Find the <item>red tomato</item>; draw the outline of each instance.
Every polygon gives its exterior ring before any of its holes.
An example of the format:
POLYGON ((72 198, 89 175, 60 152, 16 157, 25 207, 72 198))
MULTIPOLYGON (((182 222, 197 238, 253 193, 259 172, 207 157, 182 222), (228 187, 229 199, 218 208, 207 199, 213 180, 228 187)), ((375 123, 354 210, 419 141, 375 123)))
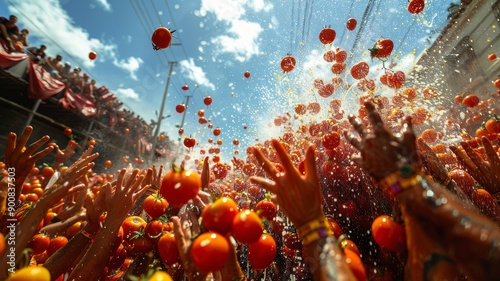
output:
POLYGON ((284 57, 281 62, 281 67, 284 72, 284 73, 289 72, 293 70, 296 64, 296 61, 294 57, 290 55, 288 55, 284 57))
POLYGON ((158 27, 154 32, 152 36, 153 49, 156 50, 164 49, 169 47, 172 39, 172 35, 169 29, 165 27, 158 27))
POLYGON ((138 216, 132 216, 128 217, 123 221, 121 226, 122 226, 124 234, 124 238, 128 241, 135 235, 135 233, 146 226, 146 222, 142 217, 138 216))
POLYGON ((239 212, 237 203, 232 199, 228 197, 221 197, 211 204, 206 206, 203 210, 201 215, 202 221, 203 226, 207 229, 211 231, 215 231, 224 235, 230 232, 232 227, 233 221, 235 217, 239 212))
POLYGON ((5 243, 5 238, 3 234, 1 232, 0 234, 0 255, 3 254, 3 253, 5 249, 6 244, 5 243))
POLYGON ((172 231, 172 225, 171 227, 172 222, 168 223, 161 220, 152 220, 147 223, 144 230, 146 237, 151 240, 155 242, 159 240, 157 239, 166 232, 168 231, 172 231))
POLYGON ((219 136, 221 132, 221 129, 219 128, 215 128, 213 131, 214 136, 219 136))
POLYGON ((344 249, 345 259, 351 270, 357 279, 359 281, 363 281, 367 280, 367 275, 366 270, 361 259, 360 258, 356 253, 349 249, 344 249))
POLYGON ((411 0, 408 5, 407 10, 412 14, 417 14, 423 11, 425 7, 425 1, 423 0, 411 0))
POLYGON ((397 223, 389 216, 385 215, 381 215, 374 220, 371 227, 372 235, 374 239, 380 247, 385 248, 398 253, 402 252, 406 247, 406 237, 405 228, 397 223))
POLYGON ((66 136, 70 136, 72 133, 72 129, 68 128, 66 128, 64 129, 64 133, 66 136))
POLYGON ((215 163, 217 164, 213 165, 212 170, 216 179, 224 179, 227 175, 228 171, 228 167, 225 164, 221 163, 215 163))
POLYGON ((104 166, 107 168, 109 168, 112 164, 113 163, 109 160, 107 160, 104 162, 104 166))
POLYGON ((152 194, 147 197, 144 201, 143 206, 144 211, 153 219, 155 219, 163 215, 166 211, 169 205, 166 199, 162 196, 158 194, 152 194))
POLYGON ((81 222, 77 222, 67 228, 66 231, 66 236, 69 238, 71 238, 80 232, 80 230, 82 227, 82 226, 81 222))
POLYGON ((491 134, 499 134, 500 132, 500 119, 496 118, 489 119, 485 124, 485 127, 487 131, 491 134))
POLYGON ((237 240, 242 243, 252 243, 258 240, 263 232, 263 226, 259 216, 254 211, 246 209, 241 211, 234 217, 232 225, 232 229, 233 237, 237 240))
POLYGON ((421 137, 424 141, 428 143, 432 143, 436 141, 438 137, 438 133, 433 129, 427 129, 422 132, 421 137))
POLYGON ((332 95, 334 91, 334 87, 333 84, 328 83, 321 87, 318 91, 318 93, 321 97, 326 98, 332 95))
POLYGON ((55 172, 53 168, 49 166, 45 166, 42 170, 42 175, 44 178, 48 178, 52 177, 52 176, 54 173, 55 172))
POLYGON ((351 67, 350 73, 353 78, 359 80, 364 78, 368 75, 369 71, 369 66, 367 62, 361 61, 351 67))
POLYGON ((257 214, 262 218, 266 218, 268 221, 272 221, 276 214, 277 213, 276 204, 269 199, 270 198, 265 198, 257 203, 254 209, 257 214))
POLYGON ((355 29, 357 25, 357 20, 353 18, 349 18, 346 23, 346 26, 349 31, 351 31, 355 29))
POLYGON ((306 107, 305 105, 301 103, 302 104, 297 104, 294 109, 295 113, 299 115, 304 115, 306 112, 306 107))
POLYGON ((249 71, 247 71, 244 73, 244 77, 246 78, 250 78, 251 74, 249 71))
POLYGON ((91 60, 95 60, 97 57, 97 53, 93 51, 89 52, 89 59, 91 60))
POLYGON ((27 248, 29 248, 33 250, 33 254, 37 255, 43 253, 49 246, 50 242, 50 238, 44 234, 43 233, 39 233, 39 234, 34 235, 29 242, 27 246, 27 248))
POLYGON ((406 77, 404 72, 400 71, 397 71, 393 73, 389 73, 387 79, 387 83, 389 87, 398 89, 399 88, 402 86, 405 81, 406 77))
POLYGON ((165 174, 163 178, 160 190, 160 194, 174 207, 180 207, 185 204, 192 199, 197 195, 201 188, 201 179, 199 175, 194 171, 181 169, 182 170, 172 169, 165 174))
POLYGON ((173 232, 168 232, 164 234, 163 234, 158 241, 158 251, 162 260, 166 265, 170 265, 174 264, 179 261, 179 257, 180 257, 176 242, 175 237, 173 232))
POLYGON ((342 63, 346 61, 347 57, 347 52, 344 50, 337 50, 337 52, 335 54, 335 61, 338 63, 342 63))
POLYGON ((58 236, 52 239, 51 238, 49 245, 46 250, 49 257, 53 254, 58 250, 68 243, 68 239, 64 236, 58 236))
POLYGON ((185 138, 183 142, 184 146, 188 147, 186 148, 191 148, 195 146, 196 144, 196 139, 194 138, 185 138))
POLYGON ((128 245, 131 247, 127 249, 132 253, 137 254, 145 253, 151 251, 154 247, 154 245, 152 241, 146 237, 144 232, 145 231, 141 230, 140 231, 136 233, 136 235, 132 237, 129 242, 130 244, 128 245))
POLYGON ((369 49, 370 53, 371 58, 380 58, 378 59, 389 57, 392 52, 394 45, 392 39, 383 38, 376 41, 376 42, 373 47, 374 48, 369 49))
POLYGON ((341 139, 340 134, 337 132, 332 132, 322 136, 322 144, 325 149, 331 150, 339 146, 341 139))
POLYGON ((462 100, 462 104, 468 107, 472 107, 470 108, 477 106, 479 103, 479 99, 475 94, 471 94, 467 96, 462 100))
POLYGON ((175 109, 177 113, 183 113, 185 111, 186 107, 184 104, 178 104, 175 109))
POLYGON ((488 57, 489 60, 493 60, 497 59, 497 55, 495 53, 491 53, 488 57))
POLYGON ((255 270, 261 270, 265 269, 272 263, 276 256, 277 250, 276 243, 274 239, 271 235, 267 234, 262 234, 256 242, 249 244, 248 249, 248 259, 250 263, 255 270))
POLYGON ((331 69, 332 73, 339 75, 340 74, 345 70, 347 64, 343 63, 335 62, 337 63, 332 64, 331 69))
POLYGON ((335 30, 329 27, 326 27, 322 29, 319 34, 319 39, 322 44, 330 44, 335 40, 336 34, 335 30))
POLYGON ((195 238, 192 244, 191 250, 191 254, 193 261, 196 266, 201 272, 206 273, 217 271, 221 269, 225 264, 229 256, 231 250, 229 242, 224 236, 215 232, 207 232, 200 235, 195 238))
POLYGON ((211 96, 206 96, 203 101, 204 101, 204 104, 208 106, 211 105, 212 101, 212 100, 211 96))
POLYGON ((326 51, 323 55, 323 59, 327 62, 333 62, 335 58, 335 52, 333 50, 330 50, 326 51))
POLYGON ((184 85, 180 88, 183 88, 181 89, 185 91, 189 90, 189 86, 188 85, 184 85))

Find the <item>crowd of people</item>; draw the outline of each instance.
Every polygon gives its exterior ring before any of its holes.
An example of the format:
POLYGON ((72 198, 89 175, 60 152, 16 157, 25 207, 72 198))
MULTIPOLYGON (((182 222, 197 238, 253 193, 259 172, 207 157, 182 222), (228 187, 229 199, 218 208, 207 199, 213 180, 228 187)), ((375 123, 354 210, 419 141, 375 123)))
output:
MULTIPOLYGON (((406 117, 398 130, 389 129, 374 103, 364 100, 360 108, 367 114, 360 118, 350 115, 348 124, 324 129, 343 133, 343 138, 332 153, 318 148, 318 136, 311 135, 295 141, 289 133, 249 148, 246 160, 234 158, 231 165, 211 161, 209 157, 191 163, 193 170, 201 176, 201 188, 196 197, 182 208, 170 206, 162 211, 162 217, 170 220, 155 219, 146 211, 145 202, 150 195, 159 200, 158 189, 162 186, 163 166, 140 169, 130 166, 113 173, 95 174, 93 161, 99 156, 91 145, 73 164, 67 163, 76 148, 70 144, 63 150, 51 146, 41 149, 49 139, 48 135, 28 145, 32 128, 28 126, 20 137, 11 132, 7 141, 0 192, 3 212, 2 229, 7 245, 10 239, 15 239, 15 246, 4 248, 0 263, 6 266, 15 258, 10 268, 43 269, 54 280, 129 280, 133 275, 147 281, 160 276, 177 280, 285 280, 340 280, 498 280, 500 271, 496 265, 500 258, 500 207, 491 194, 498 195, 500 168, 498 137, 488 136, 448 146, 457 159, 453 165, 445 164, 436 156, 442 145, 430 146, 428 141, 414 134, 411 116, 406 117), (252 268, 248 263, 248 245, 231 241, 231 253, 224 266, 215 272, 203 272, 196 267, 191 252, 193 237, 205 231, 201 217, 213 200, 223 197, 234 199, 240 209, 257 209, 257 204, 269 196, 278 207, 274 217, 263 219, 264 230, 276 240, 277 255, 265 270, 252 268), (178 255, 172 263, 162 256, 158 236, 173 235, 176 247, 166 249, 178 255), (47 174, 36 167, 37 161, 50 153, 56 153, 55 174, 47 174), (153 223, 161 224, 158 234, 144 236, 144 231, 153 223), (133 237, 123 233, 140 221, 144 222, 133 237), (375 228, 376 217, 388 215, 383 224, 395 223, 397 227, 387 225, 375 228), (325 169, 325 162, 334 162, 340 167, 325 169), (40 236, 47 237, 47 245, 41 247, 40 236), (29 248, 27 261, 23 261, 23 251, 29 248), (14 229, 9 222, 15 217, 16 223, 14 229), (38 194, 40 198, 30 199, 31 194, 38 194), (376 233, 389 226, 382 235, 376 233), (224 166, 229 174, 220 173, 224 166)), ((6 279, 10 271, 2 265, 1 279, 6 279)))
MULTIPOLYGON (((82 101, 89 101, 94 110, 87 114, 87 117, 95 119, 108 126, 110 130, 114 130, 122 134, 126 131, 130 140, 128 146, 133 146, 138 155, 143 155, 152 149, 149 145, 153 143, 153 136, 152 134, 155 124, 153 120, 149 123, 140 116, 129 110, 123 107, 123 103, 118 99, 104 86, 96 86, 96 79, 91 79, 87 73, 82 73, 81 67, 72 67, 70 63, 63 61, 63 56, 58 54, 54 57, 46 55, 47 45, 34 46, 30 46, 27 38, 30 32, 26 29, 19 29, 17 24, 18 20, 15 15, 11 15, 8 19, 4 17, 0 17, 0 41, 5 46, 8 52, 22 52, 27 53, 34 62, 42 65, 54 78, 63 82, 72 94, 82 97, 82 101)), ((66 89, 54 96, 63 106, 66 104, 62 100, 66 94, 66 89)), ((157 146, 158 156, 164 156, 165 145, 157 146)), ((65 106, 81 114, 83 113, 80 107, 65 106)))

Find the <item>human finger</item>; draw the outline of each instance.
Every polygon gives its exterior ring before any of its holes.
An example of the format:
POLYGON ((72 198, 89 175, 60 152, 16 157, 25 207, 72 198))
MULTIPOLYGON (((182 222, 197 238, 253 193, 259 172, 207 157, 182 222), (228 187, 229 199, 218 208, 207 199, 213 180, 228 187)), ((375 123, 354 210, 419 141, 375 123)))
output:
MULTIPOLYGON (((50 140, 50 136, 46 135, 36 141, 27 147, 23 154, 29 155, 29 156, 35 152, 37 150, 45 143, 49 140, 50 140)), ((50 150, 51 152, 53 148, 51 147, 47 147, 52 149, 50 150)))
POLYGON ((20 153, 23 148, 25 147, 28 140, 31 135, 32 131, 33 131, 33 127, 29 126, 27 126, 24 130, 20 137, 17 140, 15 149, 15 153, 20 153))
POLYGON ((53 147, 51 146, 49 146, 42 150, 31 156, 30 161, 32 161, 34 163, 40 159, 51 153, 53 151, 53 147))
POLYGON ((272 141, 272 145, 275 149, 280 160, 284 168, 287 173, 293 173, 298 174, 298 171, 293 164, 288 153, 286 151, 282 143, 278 140, 277 139, 273 139, 272 141))
POLYGON ((315 147, 312 145, 310 145, 307 150, 306 152, 305 163, 304 161, 305 167, 306 177, 312 181, 315 182, 319 182, 319 178, 316 166, 315 159, 315 152, 314 154, 315 147))
POLYGON ((360 141, 352 134, 350 134, 346 129, 345 131, 344 129, 343 134, 347 141, 359 151, 363 150, 362 149, 362 145, 360 141))
POLYGON ((209 158, 208 156, 204 158, 203 166, 201 175, 202 185, 202 189, 208 188, 208 187, 210 180, 209 162, 209 158))
POLYGON ((94 148, 93 144, 92 146, 91 144, 84 152, 81 157, 82 158, 84 158, 90 155, 94 148))
POLYGON ((264 178, 253 176, 251 178, 250 176, 250 181, 255 184, 258 184, 263 188, 268 191, 273 193, 277 193, 277 187, 274 181, 267 179, 264 178))
POLYGON ((364 128, 364 127, 359 119, 354 116, 355 115, 350 114, 348 117, 348 119, 351 124, 356 132, 362 137, 365 135, 364 128))
POLYGON ((261 149, 254 149, 256 148, 252 149, 252 150, 255 156, 259 162, 264 171, 271 177, 275 179, 278 174, 278 172, 274 165, 260 150, 261 149))
POLYGON ((6 145, 5 154, 5 161, 7 166, 9 166, 11 165, 10 160, 11 156, 14 152, 16 147, 16 141, 17 137, 15 133, 11 132, 8 136, 6 145))
POLYGON ((380 115, 377 111, 373 103, 368 101, 364 103, 365 108, 367 109, 368 115, 373 127, 376 132, 385 131, 385 129, 384 124, 380 115))
POLYGON ((497 153, 491 144, 491 143, 488 139, 488 138, 483 136, 481 139, 483 146, 485 149, 486 154, 489 162, 492 166, 498 169, 499 167, 500 169, 500 159, 497 153))
POLYGON ((483 161, 482 159, 470 145, 466 142, 462 142, 460 143, 465 152, 472 162, 480 169, 481 169, 483 161))

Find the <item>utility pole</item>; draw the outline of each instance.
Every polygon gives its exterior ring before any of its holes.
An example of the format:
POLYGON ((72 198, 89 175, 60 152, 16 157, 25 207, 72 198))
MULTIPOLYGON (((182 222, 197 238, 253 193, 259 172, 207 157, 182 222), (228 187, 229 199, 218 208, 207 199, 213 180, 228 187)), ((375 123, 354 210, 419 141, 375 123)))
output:
POLYGON ((186 96, 186 100, 185 105, 186 105, 186 109, 183 114, 181 122, 180 128, 183 128, 184 123, 186 114, 187 113, 187 109, 189 104, 189 99, 190 101, 191 96, 187 95, 189 96, 186 96))
POLYGON ((151 156, 151 162, 153 162, 155 155, 156 146, 158 139, 161 124, 163 117, 164 108, 168 92, 168 90, 174 65, 178 62, 170 61, 169 64, 170 66, 166 84, 159 115, 157 125, 153 136, 153 140, 151 156))

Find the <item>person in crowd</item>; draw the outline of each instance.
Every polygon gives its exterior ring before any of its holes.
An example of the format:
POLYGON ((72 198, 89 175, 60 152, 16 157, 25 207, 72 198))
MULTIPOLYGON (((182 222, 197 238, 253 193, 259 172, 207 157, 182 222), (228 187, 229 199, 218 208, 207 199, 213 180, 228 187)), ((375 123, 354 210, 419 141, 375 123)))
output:
POLYGON ((73 71, 72 77, 70 80, 71 85, 70 88, 76 93, 81 94, 83 90, 84 86, 84 77, 85 75, 89 76, 87 74, 81 75, 80 76, 81 70, 80 68, 75 68, 73 71))
POLYGON ((21 30, 18 40, 19 41, 21 42, 23 46, 29 46, 28 36, 29 34, 29 30, 25 28, 21 30))
POLYGON ((15 51, 14 43, 16 42, 20 35, 19 28, 16 24, 18 20, 17 16, 13 15, 10 15, 9 19, 8 19, 4 17, 0 17, 0 38, 7 42, 7 46, 9 47, 9 51, 15 51))
POLYGON ((46 57, 46 53, 45 52, 47 48, 46 46, 42 44, 40 47, 33 46, 26 49, 26 50, 28 54, 35 63, 39 63, 40 62, 46 57))
POLYGON ((83 76, 84 80, 83 78, 84 85, 82 91, 82 96, 92 101, 95 101, 94 92, 94 86, 96 82, 94 79, 93 79, 89 81, 89 76, 86 72, 83 76))
POLYGON ((63 58, 62 56, 58 54, 55 58, 53 57, 48 57, 47 62, 45 66, 47 70, 48 71, 49 71, 54 78, 60 79, 61 77, 59 73, 63 71, 63 66, 62 62, 63 58))

